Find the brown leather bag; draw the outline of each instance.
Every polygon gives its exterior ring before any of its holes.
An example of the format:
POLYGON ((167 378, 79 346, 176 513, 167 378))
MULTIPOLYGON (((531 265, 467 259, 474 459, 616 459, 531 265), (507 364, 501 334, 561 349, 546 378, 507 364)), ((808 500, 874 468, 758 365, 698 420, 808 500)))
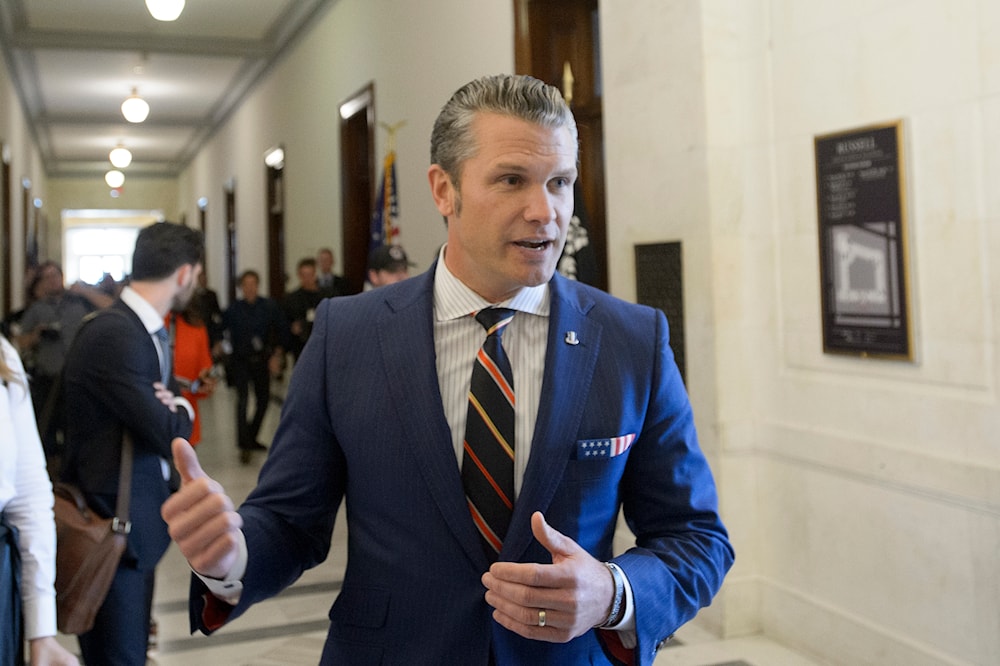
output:
POLYGON ((107 595, 126 545, 127 537, 130 530, 129 509, 133 456, 133 443, 130 435, 126 432, 123 437, 121 466, 115 517, 102 519, 89 508, 80 489, 68 483, 57 483, 54 487, 55 502, 54 507, 57 540, 56 579, 57 626, 60 631, 67 634, 84 634, 93 627, 96 615, 107 595))

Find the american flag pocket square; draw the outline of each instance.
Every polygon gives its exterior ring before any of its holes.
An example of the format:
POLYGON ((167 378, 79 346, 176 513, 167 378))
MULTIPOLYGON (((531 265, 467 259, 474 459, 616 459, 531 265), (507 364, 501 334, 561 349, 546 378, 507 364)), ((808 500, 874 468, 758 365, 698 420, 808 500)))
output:
POLYGON ((627 451, 636 437, 635 432, 620 436, 600 439, 580 440, 576 441, 575 460, 605 459, 621 455, 627 451))

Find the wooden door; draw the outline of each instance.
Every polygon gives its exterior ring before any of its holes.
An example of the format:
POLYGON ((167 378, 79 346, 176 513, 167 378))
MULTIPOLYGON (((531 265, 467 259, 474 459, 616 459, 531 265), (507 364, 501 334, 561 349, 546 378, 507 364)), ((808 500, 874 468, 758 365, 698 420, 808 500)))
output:
POLYGON ((0 234, 3 245, 2 292, 4 317, 13 310, 12 291, 13 257, 12 246, 12 210, 10 193, 11 189, 11 168, 6 157, 7 150, 5 144, 0 144, 0 152, 4 157, 0 161, 0 234))
POLYGON ((370 84, 339 106, 341 148, 340 153, 341 165, 343 275, 349 283, 352 293, 361 292, 366 278, 370 223, 375 193, 374 131, 375 121, 374 98, 374 83, 370 84))
POLYGON ((226 279, 225 292, 228 297, 228 303, 232 304, 236 299, 236 290, 237 278, 236 274, 237 258, 237 244, 235 198, 235 182, 225 187, 226 243, 226 279))
POLYGON ((600 73, 600 45, 598 0, 514 0, 515 20, 515 65, 517 73, 529 74, 563 90, 564 95, 571 94, 570 102, 578 127, 580 146, 579 198, 586 213, 590 241, 596 261, 594 286, 607 290, 606 190, 604 174, 602 96, 600 73), (571 77, 573 82, 570 90, 564 83, 571 77))
POLYGON ((267 185, 267 208, 268 272, 269 296, 276 301, 281 301, 285 293, 285 286, 288 278, 285 257, 284 172, 283 163, 272 166, 265 165, 267 185))

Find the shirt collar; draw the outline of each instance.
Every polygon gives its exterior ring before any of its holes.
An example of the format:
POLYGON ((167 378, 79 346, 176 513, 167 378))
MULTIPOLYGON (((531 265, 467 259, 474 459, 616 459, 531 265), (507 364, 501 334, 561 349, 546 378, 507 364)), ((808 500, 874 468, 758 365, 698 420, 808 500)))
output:
POLYGON ((434 303, 435 317, 437 321, 446 321, 467 316, 485 307, 496 306, 510 308, 517 311, 545 317, 549 316, 550 302, 549 283, 531 287, 523 287, 512 297, 500 303, 492 303, 484 299, 467 286, 448 269, 444 262, 445 245, 440 249, 434 279, 434 303))
POLYGON ((139 318, 148 333, 153 334, 160 329, 164 327, 164 318, 160 316, 154 307, 150 304, 137 292, 128 285, 122 290, 120 298, 139 318))

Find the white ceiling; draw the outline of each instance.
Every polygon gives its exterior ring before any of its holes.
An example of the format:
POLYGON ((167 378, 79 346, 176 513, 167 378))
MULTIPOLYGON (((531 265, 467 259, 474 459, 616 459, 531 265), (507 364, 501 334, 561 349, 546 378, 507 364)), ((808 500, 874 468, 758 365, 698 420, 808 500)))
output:
POLYGON ((0 0, 0 43, 49 176, 101 176, 111 167, 107 154, 120 142, 134 153, 126 174, 174 177, 180 172, 200 147, 286 47, 335 0, 189 0, 177 22, 161 23, 150 16, 143 0, 0 0), (130 124, 121 116, 120 105, 134 86, 152 108, 142 124, 130 124))

